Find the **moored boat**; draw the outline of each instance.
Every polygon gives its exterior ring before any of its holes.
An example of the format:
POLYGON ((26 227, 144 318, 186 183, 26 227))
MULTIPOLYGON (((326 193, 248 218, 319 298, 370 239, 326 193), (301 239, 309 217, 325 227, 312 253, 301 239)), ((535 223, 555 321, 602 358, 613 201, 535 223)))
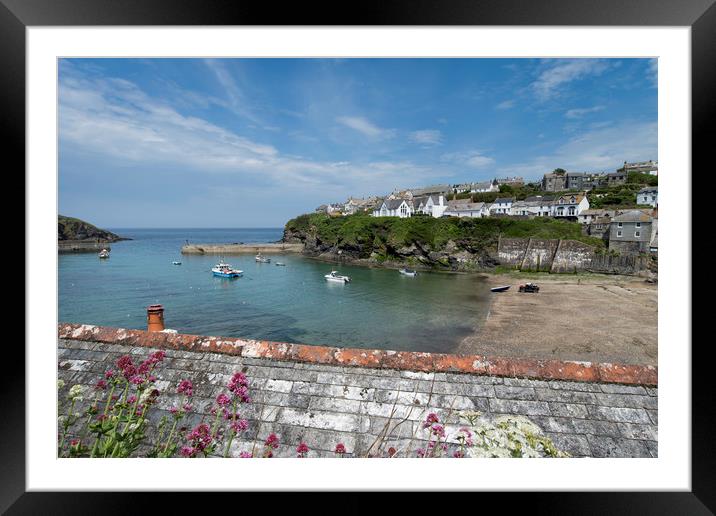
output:
POLYGON ((285 266, 286 264, 282 262, 276 262, 275 265, 278 266, 285 266))
POLYGON ((492 293, 493 292, 502 292, 507 291, 510 287, 510 285, 504 285, 506 286, 502 286, 491 288, 492 293))
POLYGON ((417 275, 417 271, 415 270, 405 268, 401 268, 400 270, 399 268, 399 273, 406 276, 414 277, 417 275))
POLYGON ((237 269, 233 269, 231 265, 226 263, 225 264, 223 261, 216 265, 212 268, 212 272, 214 276, 229 278, 238 277, 242 276, 243 271, 237 269))
POLYGON ((99 254, 98 256, 102 259, 109 258, 110 255, 108 250, 106 249, 102 249, 99 254))
POLYGON ((335 282, 346 283, 351 281, 350 277, 338 274, 337 271, 331 271, 331 273, 325 275, 324 278, 325 277, 327 281, 335 282))
POLYGON ((270 263, 271 259, 263 256, 262 256, 260 252, 255 257, 256 262, 263 263, 270 263))
POLYGON ((172 263, 175 265, 180 265, 183 263, 180 261, 173 261, 172 263))

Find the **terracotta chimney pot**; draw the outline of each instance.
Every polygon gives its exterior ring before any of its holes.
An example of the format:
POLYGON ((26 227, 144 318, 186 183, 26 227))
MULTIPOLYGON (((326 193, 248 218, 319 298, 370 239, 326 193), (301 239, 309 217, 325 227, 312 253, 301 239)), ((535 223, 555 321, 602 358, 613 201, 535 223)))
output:
POLYGON ((159 332, 165 330, 164 323, 164 307, 160 304, 156 304, 148 306, 147 311, 147 322, 148 328, 146 329, 150 332, 159 332))

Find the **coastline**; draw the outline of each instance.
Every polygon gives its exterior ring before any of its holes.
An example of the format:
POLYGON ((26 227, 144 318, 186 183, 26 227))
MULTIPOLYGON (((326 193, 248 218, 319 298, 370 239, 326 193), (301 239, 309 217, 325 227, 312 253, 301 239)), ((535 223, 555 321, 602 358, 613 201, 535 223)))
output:
POLYGON ((487 320, 471 334, 462 340, 454 352, 462 354, 480 354, 541 359, 554 359, 597 362, 610 362, 657 366, 658 356, 658 286, 639 277, 598 274, 570 274, 524 273, 511 273, 485 274, 491 286, 511 285, 507 292, 493 294, 487 320), (519 293, 518 285, 533 281, 541 287, 539 293, 519 293))

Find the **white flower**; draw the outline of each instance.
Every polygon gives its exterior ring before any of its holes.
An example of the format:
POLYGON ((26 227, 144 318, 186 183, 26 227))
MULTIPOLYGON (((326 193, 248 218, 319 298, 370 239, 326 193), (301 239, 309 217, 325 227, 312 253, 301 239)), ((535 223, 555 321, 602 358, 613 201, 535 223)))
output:
POLYGON ((57 381, 57 389, 60 390, 64 387, 65 383, 64 381, 60 379, 60 380, 57 381))
POLYGON ((70 388, 68 396, 72 401, 82 401, 83 389, 81 385, 75 385, 70 388))

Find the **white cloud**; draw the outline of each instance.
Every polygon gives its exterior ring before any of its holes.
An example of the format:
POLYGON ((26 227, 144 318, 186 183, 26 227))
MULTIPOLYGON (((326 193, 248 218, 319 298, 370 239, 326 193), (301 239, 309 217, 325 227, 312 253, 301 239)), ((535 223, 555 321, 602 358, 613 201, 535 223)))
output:
POLYGON ((395 130, 391 129, 384 129, 377 126, 363 117, 352 117, 344 116, 342 117, 337 117, 336 121, 347 127, 359 132, 364 135, 373 138, 392 138, 395 134, 395 130))
POLYGON ((484 168, 493 165, 495 162, 494 158, 484 155, 479 151, 472 150, 472 151, 449 153, 445 154, 441 157, 442 161, 450 162, 474 168, 484 168))
MULTIPOLYGON (((367 161, 360 163, 341 161, 324 161, 284 154, 272 145, 254 141, 201 118, 183 115, 165 102, 149 96, 130 81, 109 78, 91 79, 76 76, 61 76, 59 96, 60 147, 63 157, 71 155, 88 163, 98 162, 144 170, 160 165, 169 166, 179 174, 186 171, 202 174, 223 174, 235 182, 264 184, 272 197, 281 192, 291 196, 298 191, 315 193, 317 187, 340 191, 344 195, 378 194, 390 191, 394 186, 406 182, 433 182, 437 176, 451 174, 431 167, 417 165, 409 161, 367 161)), ((97 174, 101 174, 104 167, 97 167, 97 174)))
POLYGON ((410 141, 426 146, 433 146, 442 144, 442 135, 441 131, 437 130, 420 130, 411 132, 409 137, 410 141))
POLYGON ((588 114, 596 112, 603 110, 606 106, 597 105, 599 106, 595 106, 588 108, 577 108, 571 109, 565 112, 565 117, 572 119, 578 119, 588 114))
MULTIPOLYGON (((609 63, 603 60, 595 59, 576 59, 566 60, 560 59, 555 66, 550 66, 542 71, 537 80, 533 82, 531 86, 539 100, 546 100, 560 95, 560 88, 573 81, 578 80, 591 75, 598 75, 609 68, 609 63)), ((556 61, 549 61, 549 65, 556 61)))
POLYGON ((514 99, 510 99, 502 102, 498 104, 495 108, 500 110, 504 110, 513 108, 515 105, 515 101, 514 99))
POLYGON ((499 174, 518 175, 531 179, 537 179, 547 172, 559 167, 571 171, 613 171, 625 161, 644 161, 650 159, 658 159, 657 122, 642 122, 624 121, 620 125, 597 128, 575 136, 550 154, 536 157, 528 162, 499 167, 499 174))

